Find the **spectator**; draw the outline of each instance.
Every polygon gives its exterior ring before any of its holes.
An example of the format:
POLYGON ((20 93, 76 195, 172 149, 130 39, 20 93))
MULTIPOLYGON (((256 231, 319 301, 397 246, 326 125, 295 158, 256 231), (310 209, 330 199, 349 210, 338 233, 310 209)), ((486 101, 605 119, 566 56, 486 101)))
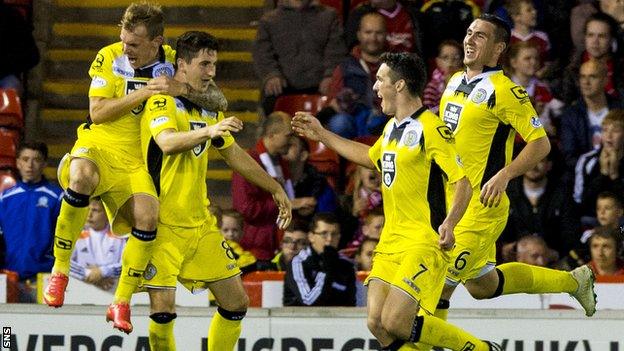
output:
POLYGON ((365 136, 373 134, 385 124, 386 118, 381 114, 380 100, 374 93, 372 89, 380 63, 380 55, 384 52, 386 45, 385 37, 386 29, 385 19, 378 12, 371 12, 362 16, 357 33, 358 45, 353 48, 350 55, 334 70, 330 90, 328 97, 333 110, 333 116, 329 119, 328 128, 343 137, 350 139, 361 136, 365 136))
MULTIPOLYGON (((510 43, 512 44, 519 42, 528 42, 533 44, 537 47, 539 55, 539 68, 545 67, 545 63, 549 60, 549 54, 551 46, 548 35, 544 32, 535 30, 537 23, 537 11, 532 0, 517 0, 507 2, 505 5, 510 15, 513 22, 513 27, 511 34, 510 43)), ((536 73, 541 78, 543 71, 538 70, 536 73)))
POLYGON ((23 95, 23 90, 22 75, 26 74, 29 70, 36 66, 40 59, 39 52, 32 34, 33 29, 31 24, 21 15, 17 9, 4 3, 4 1, 0 1, 0 38, 2 47, 7 49, 0 54, 0 89, 6 89, 11 88, 16 90, 19 95, 23 95))
POLYGON ((595 228, 590 240, 590 246, 591 260, 589 264, 599 280, 601 276, 613 276, 617 275, 624 276, 624 261, 621 256, 622 249, 621 232, 620 228, 611 228, 600 226, 595 228))
POLYGON ((509 218, 505 229, 500 239, 501 242, 514 242, 527 235, 536 235, 542 237, 548 246, 556 250, 562 258, 578 245, 580 234, 580 223, 575 213, 570 194, 566 187, 553 174, 553 151, 547 157, 522 176, 510 182, 507 192, 510 200, 510 209, 509 218))
POLYGON ((308 235, 310 246, 302 250, 293 258, 286 271, 284 286, 284 306, 355 306, 356 302, 355 273, 353 263, 347 259, 339 256, 337 249, 340 236, 340 225, 334 215, 330 213, 318 213, 313 218, 308 235))
POLYGON ((127 241, 127 237, 120 237, 115 235, 111 230, 103 204, 98 198, 90 200, 88 217, 84 228, 75 244, 76 247, 72 254, 70 270, 70 275, 81 280, 94 285, 102 289, 110 292, 114 292, 121 270, 121 258, 123 250, 127 241))
POLYGON ((355 255, 356 267, 358 271, 370 271, 372 267, 372 260, 375 248, 380 239, 374 238, 366 237, 361 243, 355 255))
POLYGON ((553 254, 542 237, 529 235, 521 238, 517 243, 516 256, 515 261, 532 265, 544 267, 548 267, 551 262, 553 262, 553 254))
POLYGON ((342 235, 339 247, 343 248, 347 246, 349 242, 357 238, 361 230, 362 223, 370 211, 377 207, 382 208, 381 185, 381 174, 375 170, 365 168, 358 165, 354 167, 354 171, 351 173, 349 183, 346 190, 346 194, 341 197, 341 223, 342 235))
POLYGON ((585 50, 584 35, 584 25, 589 17, 596 13, 601 12, 610 16, 619 24, 619 38, 620 42, 624 41, 623 33, 624 17, 624 3, 618 0, 583 0, 573 8, 570 18, 570 30, 575 50, 575 57, 580 55, 585 50))
POLYGON ((289 168, 294 188, 295 197, 292 201, 293 208, 300 217, 305 218, 309 218, 316 212, 334 212, 337 207, 337 196, 325 177, 318 172, 315 167, 307 162, 310 153, 309 146, 306 141, 298 137, 292 136, 290 144, 289 151, 284 157, 289 163, 289 168))
POLYGON ((622 58, 620 54, 617 50, 617 25, 611 16, 602 13, 597 13, 590 16, 585 25, 584 30, 584 35, 585 49, 580 56, 574 58, 566 70, 563 76, 561 91, 562 99, 567 103, 574 101, 578 94, 578 88, 580 84, 575 74, 582 63, 592 60, 596 60, 606 65, 607 74, 605 83, 602 87, 607 95, 614 98, 621 96, 624 91, 624 79, 622 75, 622 58))
POLYGON ((280 245, 282 250, 271 260, 273 270, 281 271, 285 271, 292 260, 298 253, 308 245, 308 241, 307 236, 308 226, 307 222, 298 219, 294 219, 285 231, 280 245))
POLYGON ((549 86, 544 82, 537 78, 537 73, 540 68, 539 48, 531 42, 523 42, 521 41, 511 45, 507 56, 508 64, 507 70, 513 82, 524 87, 529 95, 544 127, 550 136, 556 136, 556 131, 551 116, 551 111, 556 108, 562 106, 561 102, 557 100, 553 102, 553 98, 549 86))
MULTIPOLYGON (((5 258, 2 268, 17 272, 19 276, 19 302, 36 302, 36 275, 40 272, 50 272, 54 261, 52 254, 54 238, 54 230, 59 212, 62 195, 61 188, 47 180, 43 175, 48 155, 48 148, 44 143, 38 142, 22 144, 17 153, 17 167, 20 178, 15 186, 4 191, 0 195, 0 227, 6 251, 5 258)), ((63 245, 65 242, 57 242, 56 245, 63 245)))
MULTIPOLYGON (((620 227, 624 219, 624 207, 621 199, 615 194, 608 192, 603 192, 598 195, 596 203, 596 218, 598 225, 610 229, 615 229, 620 227)), ((593 233, 594 228, 585 231, 580 239, 581 243, 586 244, 593 233)))
POLYGON ((438 51, 435 60, 436 67, 432 73, 431 78, 425 88, 423 95, 423 104, 433 112, 438 114, 439 110, 439 105, 442 94, 451 75, 463 68, 463 49, 459 42, 452 40, 444 40, 438 47, 438 51))
POLYGON ((598 195, 602 192, 607 191, 617 194, 624 194, 624 109, 614 109, 607 114, 602 123, 603 133, 601 147, 585 154, 580 157, 576 166, 576 174, 574 186, 574 200, 580 206, 582 215, 591 216, 596 212, 595 208, 598 195))
POLYGON ((377 12, 385 18, 386 24, 386 40, 388 51, 395 52, 402 52, 404 51, 422 53, 422 34, 418 11, 410 6, 406 6, 396 0, 370 0, 363 3, 351 11, 345 26, 345 40, 348 48, 354 47, 358 43, 357 33, 361 19, 366 13, 377 12))
POLYGON ((470 0, 455 0, 451 1, 443 0, 432 0, 424 3, 420 10, 421 12, 421 17, 424 41, 424 53, 423 57, 433 57, 440 43, 445 40, 453 40, 462 43, 467 29, 474 19, 480 16, 481 9, 470 0))
POLYGON ((257 269, 256 264, 257 261, 255 256, 250 252, 243 249, 239 243, 243 235, 243 225, 244 221, 242 215, 234 210, 226 210, 221 212, 221 223, 220 230, 227 244, 232 250, 235 259, 239 267, 243 273, 246 273, 257 269))
POLYGON ((608 97, 602 88, 606 82, 606 68, 604 64, 593 60, 582 64, 578 73, 582 97, 574 104, 566 109, 561 116, 561 134, 560 132, 562 150, 565 160, 567 171, 571 173, 576 165, 580 155, 600 147, 601 143, 602 127, 603 120, 610 110, 620 106, 620 102, 608 97))
POLYGON ((328 93, 332 72, 346 54, 339 20, 335 11, 318 4, 312 0, 280 0, 277 8, 267 13, 260 19, 256 38, 253 48, 254 67, 262 85, 262 104, 265 114, 271 113, 277 97, 284 94, 315 93, 319 92, 324 95, 328 93))
MULTIPOLYGON (((275 219, 278 214, 278 209, 270 193, 263 190, 245 179, 235 171, 232 177, 232 199, 234 209, 244 216, 244 234, 240 242, 242 248, 251 252, 257 259, 262 266, 273 258, 276 252, 278 244, 275 219)), ((290 128, 290 117, 282 112, 274 112, 266 118, 261 136, 255 147, 248 151, 254 160, 272 177, 281 184, 289 198, 293 199, 295 194, 287 163, 282 157, 288 152, 291 138, 293 134, 290 128)))
POLYGON ((347 248, 359 248, 364 240, 369 239, 374 239, 379 240, 384 225, 385 219, 384 213, 382 207, 377 207, 368 212, 368 213, 363 220, 361 226, 355 234, 355 239, 348 244, 347 248))

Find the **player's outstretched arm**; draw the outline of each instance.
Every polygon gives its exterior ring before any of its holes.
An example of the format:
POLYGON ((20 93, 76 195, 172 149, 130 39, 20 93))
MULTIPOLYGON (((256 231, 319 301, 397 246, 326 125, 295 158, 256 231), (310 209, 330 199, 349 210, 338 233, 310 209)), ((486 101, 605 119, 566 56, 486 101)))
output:
POLYGON ((335 151, 343 157, 366 168, 374 169, 375 167, 368 154, 370 147, 368 145, 343 138, 336 134, 326 130, 314 116, 306 112, 297 112, 291 122, 293 130, 299 135, 312 140, 321 142, 331 149, 335 151))
POLYGON ((464 214, 469 204, 472 194, 472 187, 470 181, 465 176, 450 186, 454 187, 454 193, 452 206, 447 216, 442 224, 438 229, 440 235, 439 244, 442 249, 447 250, 452 249, 455 242, 454 233, 454 229, 464 214))
POLYGON ((278 226, 281 230, 287 228, 292 218, 292 205, 281 185, 270 176, 266 172, 250 155, 234 142, 231 146, 219 150, 220 153, 231 168, 240 174, 246 179, 264 190, 272 194, 274 200, 279 210, 277 221, 278 226))
POLYGON ((222 137, 229 132, 239 132, 242 128, 244 123, 235 117, 228 117, 213 125, 185 132, 180 132, 173 129, 166 129, 157 134, 154 139, 164 154, 173 154, 190 150, 199 144, 206 142, 209 139, 213 139, 222 137))
POLYGON ((108 98, 102 97, 89 97, 89 113, 91 120, 94 124, 98 124, 113 121, 128 113, 153 95, 153 92, 146 87, 134 91, 125 96, 108 98))
POLYGON ((502 169, 487 182, 482 188, 480 196, 480 200, 483 205, 489 207, 494 207, 498 206, 510 180, 522 175, 531 169, 547 156, 550 151, 550 143, 547 136, 543 136, 528 143, 511 163, 502 169))

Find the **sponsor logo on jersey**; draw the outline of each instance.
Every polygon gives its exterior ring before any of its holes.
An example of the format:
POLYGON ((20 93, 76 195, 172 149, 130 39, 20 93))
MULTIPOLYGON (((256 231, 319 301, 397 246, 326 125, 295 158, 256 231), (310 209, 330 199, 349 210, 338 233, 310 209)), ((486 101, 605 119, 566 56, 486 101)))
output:
MULTIPOLYGON (((206 142, 205 142, 195 146, 192 151, 196 157, 198 157, 203 153, 206 148, 206 142)), ((199 129, 207 126, 207 123, 205 122, 194 121, 190 121, 190 129, 193 130, 199 129)))
POLYGON ((104 61, 104 57, 102 54, 98 53, 91 66, 91 69, 95 70, 99 72, 102 72, 102 68, 104 61))
POLYGON ((168 122, 169 120, 170 119, 166 116, 161 116, 154 118, 150 123, 150 128, 154 128, 164 124, 168 122))
POLYGON ((478 104, 486 100, 487 96, 487 93, 485 89, 481 88, 479 88, 472 96, 471 101, 477 104, 478 104))
POLYGON ((49 201, 47 197, 44 196, 40 196, 38 200, 36 206, 37 207, 41 207, 48 208, 48 201, 49 201))
POLYGON ((417 144, 419 140, 418 141, 419 137, 418 132, 414 130, 411 130, 407 132, 404 138, 404 144, 409 147, 411 147, 417 144))
POLYGON ((382 179, 385 186, 389 188, 393 183, 396 177, 396 153, 392 152, 384 152, 382 156, 381 166, 382 172, 382 179))
POLYGON ((167 99, 164 97, 160 98, 153 99, 150 105, 149 110, 151 111, 166 110, 167 103, 167 99))
POLYGON ((542 124, 539 118, 540 117, 534 116, 530 119, 531 124, 534 128, 538 128, 542 127, 542 124))
POLYGON ((455 141, 452 130, 447 126, 440 126, 436 128, 436 129, 442 138, 448 143, 454 143, 455 141))
POLYGON ((445 106, 445 110, 443 112, 443 120, 450 129, 454 132, 458 125, 462 109, 462 106, 451 103, 449 103, 445 106))
POLYGON ((164 76, 173 77, 174 73, 174 68, 172 64, 167 62, 168 63, 162 63, 155 65, 152 72, 152 76, 155 77, 164 76))
POLYGON ((518 99, 521 104, 524 104, 531 101, 527 91, 523 87, 519 86, 514 86, 514 87, 510 89, 514 96, 518 99))
POLYGON ((146 280, 150 280, 154 278, 157 272, 157 268, 151 263, 148 263, 148 264, 143 274, 143 278, 146 280))
POLYGON ((101 88, 106 86, 107 84, 107 80, 102 77, 98 76, 94 76, 94 77, 92 80, 90 87, 93 88, 101 88))

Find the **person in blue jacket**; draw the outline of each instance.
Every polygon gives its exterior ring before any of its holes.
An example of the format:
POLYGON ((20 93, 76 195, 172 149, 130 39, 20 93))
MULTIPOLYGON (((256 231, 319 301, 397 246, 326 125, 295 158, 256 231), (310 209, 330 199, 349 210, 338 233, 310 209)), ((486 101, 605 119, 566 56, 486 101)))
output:
POLYGON ((47 180, 43 175, 48 155, 48 150, 46 144, 40 142, 22 143, 18 151, 16 163, 19 173, 19 179, 16 185, 3 191, 0 195, 0 233, 5 249, 0 256, 5 259, 0 263, 0 267, 15 272, 19 275, 19 302, 36 302, 36 275, 40 272, 50 272, 54 261, 52 250, 56 220, 59 212, 62 195, 62 189, 57 185, 47 180))

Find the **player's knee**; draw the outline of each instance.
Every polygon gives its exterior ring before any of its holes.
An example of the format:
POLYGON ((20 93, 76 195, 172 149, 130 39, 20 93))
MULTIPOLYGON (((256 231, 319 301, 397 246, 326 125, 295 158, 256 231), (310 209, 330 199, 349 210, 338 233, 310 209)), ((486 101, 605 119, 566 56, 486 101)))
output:
POLYGON ((382 334, 384 331, 381 321, 381 318, 378 316, 369 316, 367 319, 367 326, 369 330, 372 334, 376 336, 382 334))
POLYGON ((385 312, 386 313, 382 313, 381 323, 384 330, 391 334, 395 335, 399 334, 402 329, 404 329, 405 325, 410 323, 409 318, 406 319, 399 311, 391 311, 385 312))
POLYGON ((221 307, 217 307, 217 312, 224 318, 228 320, 235 321, 239 321, 243 319, 246 315, 247 309, 241 310, 228 310, 221 307))
POLYGON ((153 231, 156 229, 158 221, 158 206, 146 203, 144 206, 142 205, 135 210, 134 219, 135 227, 145 231, 153 231))
POLYGON ((158 312, 151 314, 150 317, 155 323, 162 324, 166 324, 172 321, 176 318, 177 318, 177 314, 176 313, 162 312, 158 312))

